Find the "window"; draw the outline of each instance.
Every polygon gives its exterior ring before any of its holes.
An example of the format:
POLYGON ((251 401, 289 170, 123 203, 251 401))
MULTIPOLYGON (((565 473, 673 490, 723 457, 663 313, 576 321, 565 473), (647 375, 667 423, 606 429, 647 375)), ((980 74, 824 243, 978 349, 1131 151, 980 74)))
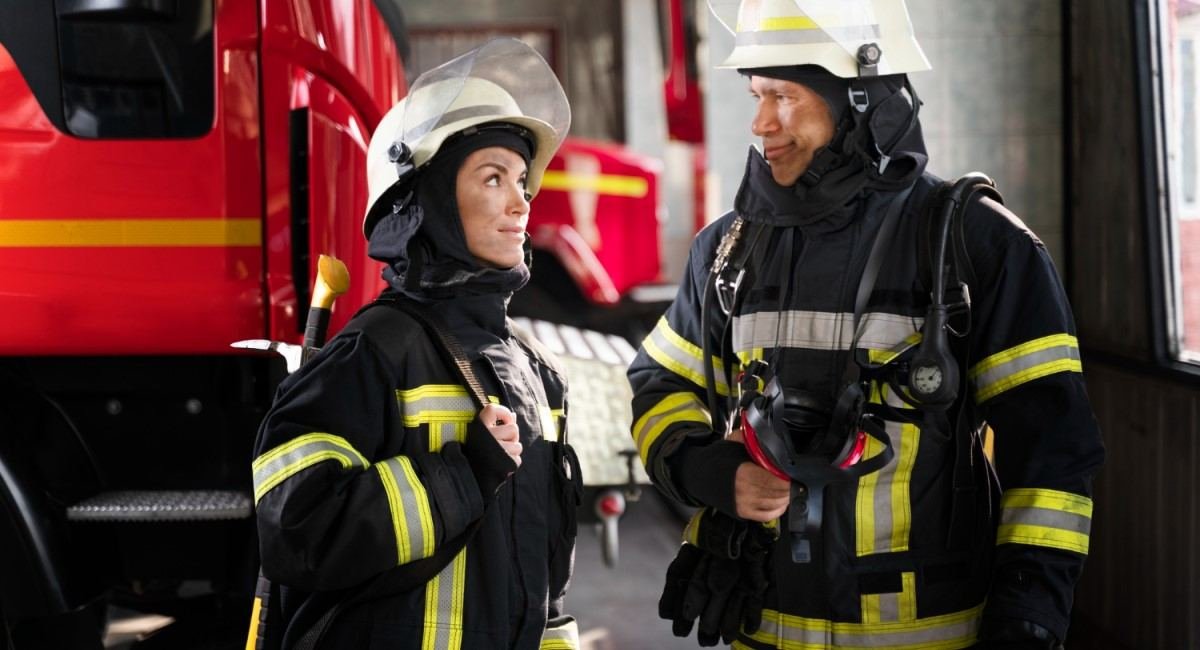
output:
POLYGON ((1163 138, 1166 157, 1164 185, 1167 191, 1169 249, 1173 254, 1169 269, 1174 280, 1174 304, 1173 323, 1176 334, 1173 349, 1176 357, 1185 361, 1200 362, 1200 154, 1200 133, 1197 76, 1200 65, 1200 0, 1161 0, 1158 9, 1162 80, 1163 138))

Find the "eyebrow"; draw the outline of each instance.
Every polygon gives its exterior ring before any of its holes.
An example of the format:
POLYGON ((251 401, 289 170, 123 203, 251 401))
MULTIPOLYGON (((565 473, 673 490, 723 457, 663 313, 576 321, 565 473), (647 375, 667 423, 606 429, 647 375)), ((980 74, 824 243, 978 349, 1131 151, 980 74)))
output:
MULTIPOLYGON (((479 164, 475 169, 476 172, 486 167, 492 167, 504 173, 508 173, 510 170, 507 166, 502 163, 493 161, 486 161, 479 164)), ((521 173, 528 173, 527 169, 521 173)))

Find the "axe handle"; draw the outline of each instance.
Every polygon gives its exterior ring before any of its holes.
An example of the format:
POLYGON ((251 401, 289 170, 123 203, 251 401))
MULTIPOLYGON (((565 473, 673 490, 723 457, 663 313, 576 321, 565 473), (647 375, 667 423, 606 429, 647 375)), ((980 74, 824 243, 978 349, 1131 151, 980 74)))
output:
POLYGON ((301 363, 305 362, 325 343, 331 310, 335 300, 348 289, 349 282, 348 271, 342 262, 331 256, 321 255, 318 262, 318 269, 304 333, 303 347, 301 363))

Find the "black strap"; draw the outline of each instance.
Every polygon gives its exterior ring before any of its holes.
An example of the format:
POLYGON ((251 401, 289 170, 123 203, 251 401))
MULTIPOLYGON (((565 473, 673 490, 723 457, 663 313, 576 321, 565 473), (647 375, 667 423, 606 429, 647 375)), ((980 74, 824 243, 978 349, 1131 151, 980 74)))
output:
POLYGON ((446 363, 457 369, 459 377, 463 380, 480 410, 490 404, 487 394, 478 378, 475 374, 461 345, 441 316, 431 309, 422 309, 418 304, 391 297, 381 297, 369 306, 384 305, 397 309, 420 323, 426 331, 433 335, 441 344, 438 350, 446 363))
POLYGON ((853 321, 854 335, 851 347, 851 360, 853 361, 854 351, 861 336, 860 327, 860 320, 867 307, 877 277, 885 257, 885 247, 894 243, 893 236, 899 221, 898 216, 903 209, 913 188, 912 184, 899 192, 889 206, 877 231, 861 277, 856 295, 853 321))

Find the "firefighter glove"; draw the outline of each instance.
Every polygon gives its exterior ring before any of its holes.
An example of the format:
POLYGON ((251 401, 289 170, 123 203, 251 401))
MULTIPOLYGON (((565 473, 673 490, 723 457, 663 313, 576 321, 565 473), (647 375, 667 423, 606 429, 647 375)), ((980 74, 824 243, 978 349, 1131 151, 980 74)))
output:
POLYGON ((701 646, 715 646, 720 640, 730 644, 742 629, 751 634, 758 629, 767 584, 766 567, 773 534, 761 526, 730 517, 712 509, 706 509, 696 515, 685 532, 686 540, 667 572, 666 582, 659 604, 659 617, 672 621, 674 635, 687 637, 698 619, 697 639, 701 646))

